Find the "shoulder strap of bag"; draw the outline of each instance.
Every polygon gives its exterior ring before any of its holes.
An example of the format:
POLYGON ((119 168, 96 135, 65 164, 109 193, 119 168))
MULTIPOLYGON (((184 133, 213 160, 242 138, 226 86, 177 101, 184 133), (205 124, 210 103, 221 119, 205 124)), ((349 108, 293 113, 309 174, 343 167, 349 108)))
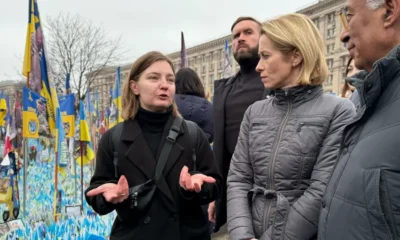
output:
POLYGON ((198 135, 197 137, 198 133, 197 124, 191 121, 185 120, 185 122, 187 126, 191 141, 192 149, 192 155, 193 167, 193 171, 196 171, 196 150, 198 135))
POLYGON ((115 128, 113 132, 112 133, 112 141, 113 159, 114 169, 115 173, 115 177, 118 181, 119 177, 118 172, 118 147, 117 147, 120 141, 122 133, 123 123, 119 123, 113 128, 115 128))
POLYGON ((181 129, 181 124, 182 126, 183 119, 179 117, 176 117, 169 131, 169 133, 164 144, 158 160, 155 172, 155 182, 159 182, 158 181, 162 174, 162 172, 164 168, 169 156, 173 146, 176 141, 176 139, 181 129))

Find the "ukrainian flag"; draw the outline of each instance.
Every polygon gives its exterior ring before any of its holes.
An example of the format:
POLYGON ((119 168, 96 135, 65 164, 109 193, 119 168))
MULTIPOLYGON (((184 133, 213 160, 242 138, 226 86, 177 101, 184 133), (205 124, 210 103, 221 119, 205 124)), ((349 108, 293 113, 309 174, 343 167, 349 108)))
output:
POLYGON ((45 55, 43 34, 37 1, 35 0, 29 0, 29 18, 27 30, 25 52, 22 74, 29 79, 29 86, 33 91, 41 94, 46 100, 46 108, 48 115, 48 119, 50 130, 54 137, 56 133, 56 109, 59 107, 57 95, 55 86, 49 78, 47 68, 47 63, 45 55))
POLYGON ((7 109, 7 102, 5 96, 4 91, 2 91, 0 97, 0 125, 1 127, 5 127, 6 123, 7 109))
POLYGON ((116 76, 116 80, 113 87, 112 98, 112 104, 115 105, 111 107, 112 111, 110 115, 110 127, 109 125, 110 129, 118 123, 123 121, 122 117, 121 116, 122 107, 121 90, 121 80, 120 67, 118 67, 117 70, 116 76))
POLYGON ((83 151, 83 159, 80 157, 77 158, 77 163, 81 166, 86 165, 89 161, 93 160, 95 156, 93 148, 90 137, 88 123, 87 125, 84 107, 84 105, 82 101, 80 101, 80 142, 84 142, 83 147, 85 149, 80 149, 80 151, 83 151))

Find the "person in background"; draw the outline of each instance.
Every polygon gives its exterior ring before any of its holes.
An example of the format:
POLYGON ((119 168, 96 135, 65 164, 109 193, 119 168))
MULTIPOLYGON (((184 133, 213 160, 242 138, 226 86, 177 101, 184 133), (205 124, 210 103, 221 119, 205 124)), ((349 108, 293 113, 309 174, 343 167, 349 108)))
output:
POLYGON ((212 105, 207 99, 205 93, 204 88, 199 77, 195 71, 189 68, 181 68, 176 74, 176 88, 175 101, 177 105, 178 110, 184 119, 192 121, 196 123, 203 131, 208 139, 209 143, 213 142, 214 131, 213 128, 212 105))
MULTIPOLYGON (((341 93, 341 97, 349 99, 355 90, 355 87, 351 85, 345 80, 344 81, 341 93)), ((359 72, 359 71, 354 65, 354 60, 351 58, 349 58, 349 59, 346 66, 346 78, 350 77, 359 72)))
POLYGON ((124 121, 109 130, 102 136, 97 153, 95 172, 90 182, 90 186, 86 191, 86 199, 88 203, 98 214, 103 215, 116 210, 117 215, 111 231, 111 240, 164 240, 176 239, 185 240, 211 240, 207 216, 201 207, 217 198, 221 188, 222 178, 218 171, 215 159, 207 138, 201 129, 197 127, 197 141, 193 142, 187 128, 185 121, 182 122, 174 101, 175 89, 175 75, 172 61, 159 52, 149 52, 136 60, 124 84, 122 98, 122 116, 124 121), (149 188, 154 189, 154 184, 156 188, 153 195, 136 195, 149 188), (156 171, 159 162, 167 157, 165 164, 161 171, 156 171), (157 172, 161 173, 159 181, 151 185, 152 181, 155 177, 157 172), (193 161, 193 144, 195 147, 196 161, 193 161), (143 185, 147 186, 134 191, 130 189, 143 185), (180 128, 174 125, 181 120, 180 128), (168 142, 170 151, 164 148, 168 142), (143 201, 148 204, 143 205, 143 201))
POLYGON ((328 73, 324 52, 325 46, 318 30, 309 18, 301 14, 288 14, 266 22, 263 26, 259 46, 260 60, 256 68, 260 75, 265 88, 274 90, 275 97, 255 102, 247 109, 241 127, 237 145, 232 159, 227 182, 228 230, 232 240, 256 239, 265 240, 279 239, 292 240, 316 240, 319 214, 323 193, 336 163, 343 127, 351 120, 355 113, 355 108, 349 100, 329 94, 324 94, 322 86, 327 77, 328 73))
POLYGON ((347 64, 346 73, 346 78, 343 85, 341 93, 341 97, 350 99, 350 101, 352 101, 356 107, 357 108, 359 107, 359 103, 360 103, 358 91, 356 89, 356 85, 360 85, 361 81, 362 80, 354 78, 353 76, 359 72, 361 71, 354 66, 354 61, 355 60, 350 57, 347 64))
POLYGON ((340 12, 343 28, 340 38, 346 45, 358 69, 362 70, 353 77, 362 80, 361 85, 356 87, 360 97, 360 105, 354 118, 345 128, 340 142, 341 146, 336 166, 325 192, 319 221, 318 240, 377 240, 400 239, 400 87, 400 0, 347 0, 344 9, 340 12))
POLYGON ((214 90, 213 108, 214 126, 214 141, 213 148, 219 168, 223 176, 223 187, 221 195, 216 204, 211 203, 209 207, 209 217, 210 221, 215 222, 215 232, 219 231, 220 227, 226 223, 227 216, 226 201, 226 181, 231 159, 237 142, 241 122, 248 106, 259 100, 266 98, 271 92, 265 89, 263 85, 259 74, 255 69, 259 60, 258 51, 258 43, 261 32, 261 23, 251 17, 239 17, 233 24, 231 28, 233 56, 241 68, 234 76, 227 78, 215 81, 214 90))

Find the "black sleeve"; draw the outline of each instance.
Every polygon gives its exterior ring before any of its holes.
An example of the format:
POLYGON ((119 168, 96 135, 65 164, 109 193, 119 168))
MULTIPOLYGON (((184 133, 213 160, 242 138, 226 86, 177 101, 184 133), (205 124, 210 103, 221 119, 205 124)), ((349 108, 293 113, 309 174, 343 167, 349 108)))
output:
POLYGON ((114 171, 113 156, 113 151, 110 147, 112 143, 112 133, 113 129, 111 129, 105 133, 100 140, 96 156, 96 166, 94 174, 90 181, 90 185, 85 192, 86 202, 92 207, 94 211, 101 215, 107 214, 113 211, 116 207, 116 205, 108 202, 105 199, 102 194, 92 197, 86 196, 87 192, 100 186, 106 183, 113 183, 117 184, 118 181, 115 177, 114 171))
POLYGON ((198 136, 196 148, 196 172, 190 172, 191 175, 198 174, 203 174, 213 178, 217 181, 214 183, 207 183, 203 184, 202 189, 200 193, 185 191, 183 188, 179 187, 182 196, 187 200, 194 201, 198 201, 200 205, 204 205, 209 203, 213 201, 218 198, 221 191, 222 185, 222 177, 218 170, 218 169, 214 154, 211 148, 207 138, 203 132, 198 127, 198 136))

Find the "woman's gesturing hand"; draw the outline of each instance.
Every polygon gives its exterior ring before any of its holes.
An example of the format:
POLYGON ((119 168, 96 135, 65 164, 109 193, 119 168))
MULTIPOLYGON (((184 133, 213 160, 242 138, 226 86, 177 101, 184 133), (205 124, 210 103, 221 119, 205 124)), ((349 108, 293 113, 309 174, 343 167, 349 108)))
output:
POLYGON ((179 183, 181 187, 187 191, 194 191, 198 193, 200 192, 202 187, 203 183, 215 183, 216 181, 214 178, 207 176, 203 174, 198 174, 190 175, 188 171, 188 167, 184 166, 181 172, 180 177, 179 183))
POLYGON ((100 186, 88 192, 87 195, 89 197, 95 196, 101 194, 102 194, 107 202, 110 202, 114 204, 123 202, 124 201, 129 197, 129 186, 127 180, 125 176, 121 176, 118 182, 118 184, 111 183, 107 183, 100 186))

